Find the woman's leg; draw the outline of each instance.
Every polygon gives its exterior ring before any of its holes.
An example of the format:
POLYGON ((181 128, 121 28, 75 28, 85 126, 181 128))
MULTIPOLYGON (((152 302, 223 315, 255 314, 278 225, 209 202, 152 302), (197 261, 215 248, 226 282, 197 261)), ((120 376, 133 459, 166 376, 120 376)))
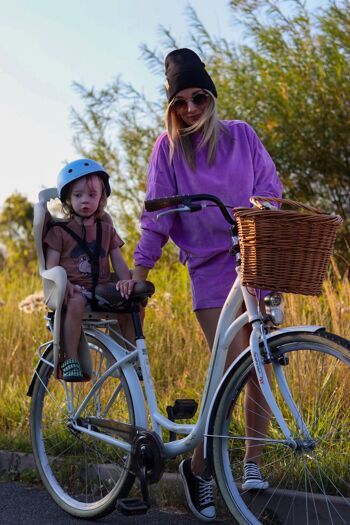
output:
MULTIPOLYGON (((267 429, 269 422, 269 409, 262 393, 259 387, 255 373, 254 373, 248 383, 245 401, 246 427, 247 435, 253 437, 262 437, 266 435, 267 429)), ((216 330, 221 310, 221 308, 200 309, 195 312, 211 351, 213 344, 216 330)), ((249 345, 250 327, 246 325, 236 336, 230 345, 225 366, 225 371, 241 352, 249 345)), ((248 440, 246 446, 246 450, 245 461, 253 461, 259 465, 260 464, 263 445, 257 445, 256 442, 248 440)), ((205 472, 205 466, 203 450, 203 443, 195 449, 192 459, 192 467, 193 473, 199 475, 205 472)))
MULTIPOLYGON (((256 375, 254 371, 247 385, 247 390, 245 398, 245 411, 246 435, 250 437, 263 438, 266 436, 270 418, 270 409, 259 386, 256 375)), ((264 447, 263 443, 250 440, 247 440, 246 445, 246 452, 244 460, 246 462, 252 461, 260 466, 262 453, 264 447)), ((265 368, 268 378, 270 378, 271 367, 267 366, 265 368)))
MULTIPOLYGON (((209 309, 202 309, 195 311, 195 313, 207 341, 210 351, 212 350, 217 326, 219 318, 221 312, 221 308, 211 308, 209 309)), ((195 475, 200 475, 205 474, 206 467, 204 459, 203 444, 202 442, 194 451, 191 464, 192 470, 195 475)), ((225 370, 235 357, 236 352, 238 356, 238 347, 242 348, 242 344, 241 340, 242 336, 240 332, 231 344, 225 366, 225 370)))
MULTIPOLYGON (((259 386, 255 371, 253 371, 247 385, 247 389, 245 397, 245 407, 246 433, 248 437, 262 438, 266 436, 270 418, 270 409, 259 386)), ((225 371, 230 365, 243 350, 249 346, 249 342, 251 331, 250 325, 245 325, 232 342, 229 349, 225 367, 225 371)), ((262 452, 264 444, 251 440, 247 440, 246 447, 245 462, 253 461, 260 466, 262 452)), ((271 367, 266 366, 265 370, 269 380, 271 375, 271 367)), ((261 310, 265 312, 263 303, 260 303, 261 310)), ((238 315, 243 312, 242 308, 238 315)))

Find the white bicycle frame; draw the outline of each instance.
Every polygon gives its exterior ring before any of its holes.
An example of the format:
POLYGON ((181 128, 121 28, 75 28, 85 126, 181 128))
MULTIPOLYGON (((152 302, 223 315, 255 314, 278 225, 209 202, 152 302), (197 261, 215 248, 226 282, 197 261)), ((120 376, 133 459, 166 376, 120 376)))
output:
MULTIPOLYGON (((265 398, 285 437, 284 445, 294 448, 298 446, 293 438, 289 428, 282 415, 271 391, 259 345, 263 341, 267 344, 270 337, 297 331, 315 332, 322 327, 316 326, 288 327, 263 336, 261 330, 261 316, 258 311, 256 298, 251 295, 247 288, 241 285, 238 271, 238 276, 230 292, 222 309, 217 328, 210 361, 207 378, 203 394, 197 423, 193 425, 176 423, 163 416, 159 411, 144 337, 137 340, 135 350, 128 352, 110 336, 94 327, 85 331, 108 348, 117 361, 95 383, 75 413, 71 413, 71 426, 77 430, 129 452, 131 451, 131 444, 121 439, 92 430, 91 426, 83 426, 79 424, 79 417, 90 400, 98 391, 101 384, 111 375, 121 368, 130 389, 135 413, 135 425, 148 429, 147 413, 145 397, 133 365, 138 358, 143 376, 144 388, 152 429, 162 440, 162 428, 185 435, 182 439, 163 443, 165 457, 173 457, 192 450, 201 442, 206 434, 206 425, 210 418, 210 413, 223 378, 224 367, 229 346, 240 329, 248 323, 252 325, 250 345, 235 361, 226 373, 227 375, 246 352, 251 352, 259 384, 265 398), (244 299, 247 311, 236 317, 244 299)), ((293 400, 283 373, 283 366, 273 361, 274 372, 281 392, 305 439, 310 439, 310 435, 293 400)), ((247 438, 252 440, 265 441, 264 438, 247 438)), ((70 397, 70 389, 66 387, 66 395, 70 397)))

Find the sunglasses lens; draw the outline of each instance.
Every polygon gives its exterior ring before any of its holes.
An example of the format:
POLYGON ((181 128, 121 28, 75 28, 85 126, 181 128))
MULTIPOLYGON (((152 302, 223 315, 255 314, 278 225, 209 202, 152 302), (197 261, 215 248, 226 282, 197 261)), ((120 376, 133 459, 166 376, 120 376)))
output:
POLYGON ((207 103, 208 97, 209 96, 205 93, 196 93, 192 98, 193 103, 198 106, 202 106, 207 103))
POLYGON ((173 100, 172 107, 176 110, 174 111, 183 112, 187 110, 189 101, 190 101, 198 107, 203 106, 207 103, 209 95, 203 92, 199 92, 199 93, 194 94, 191 99, 177 98, 173 100))
POLYGON ((187 101, 184 99, 182 99, 178 98, 177 100, 176 98, 172 104, 172 105, 176 112, 177 111, 183 111, 187 109, 187 101))

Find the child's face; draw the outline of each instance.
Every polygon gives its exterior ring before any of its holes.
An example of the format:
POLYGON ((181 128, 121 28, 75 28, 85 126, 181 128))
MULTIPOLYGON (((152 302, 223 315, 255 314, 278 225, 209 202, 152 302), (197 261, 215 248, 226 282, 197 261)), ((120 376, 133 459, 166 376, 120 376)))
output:
POLYGON ((85 176, 73 183, 70 198, 70 203, 74 211, 79 215, 85 217, 89 217, 95 213, 98 209, 102 193, 102 180, 97 176, 91 176, 88 180, 85 176))

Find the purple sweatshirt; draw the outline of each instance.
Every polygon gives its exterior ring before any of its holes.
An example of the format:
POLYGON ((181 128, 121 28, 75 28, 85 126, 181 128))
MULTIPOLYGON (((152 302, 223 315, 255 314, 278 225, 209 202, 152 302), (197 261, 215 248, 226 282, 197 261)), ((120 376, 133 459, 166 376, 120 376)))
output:
MULTIPOLYGON (((172 163, 169 162, 169 143, 166 131, 156 140, 150 160, 147 184, 146 199, 151 199, 168 196, 202 193, 212 194, 220 198, 229 209, 240 206, 251 206, 249 198, 254 195, 281 197, 282 187, 272 160, 253 129, 246 122, 235 120, 233 121, 221 121, 233 139, 233 143, 222 131, 220 134, 215 162, 209 167, 207 160, 207 148, 200 149, 196 155, 196 168, 193 172, 182 156, 175 152, 172 163)), ((142 212, 141 219, 142 235, 134 253, 135 265, 152 268, 161 255, 163 247, 169 238, 180 248, 180 260, 184 265, 187 261, 190 268, 199 262, 198 257, 203 261, 228 250, 230 246, 229 225, 216 207, 209 207, 199 212, 174 214, 156 219, 156 212, 142 212)))

